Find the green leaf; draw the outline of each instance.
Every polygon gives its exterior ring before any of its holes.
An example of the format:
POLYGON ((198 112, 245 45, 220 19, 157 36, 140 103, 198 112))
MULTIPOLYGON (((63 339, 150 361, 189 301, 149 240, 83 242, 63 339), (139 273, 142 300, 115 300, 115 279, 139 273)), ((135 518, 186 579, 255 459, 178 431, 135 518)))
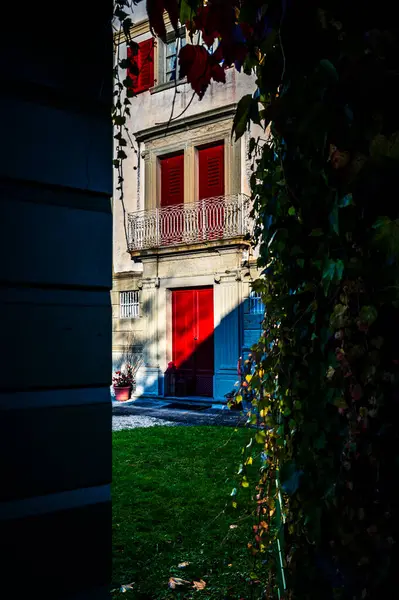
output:
POLYGON ((249 116, 252 103, 252 95, 248 94, 243 96, 239 102, 237 108, 234 118, 233 125, 232 133, 235 133, 235 137, 236 141, 245 133, 247 126, 249 122, 249 116))
POLYGON ((128 17, 123 20, 123 24, 122 25, 123 31, 126 37, 128 37, 130 30, 130 29, 133 24, 131 18, 128 17))
POLYGON ((372 229, 378 229, 385 226, 389 225, 391 222, 391 220, 386 216, 380 216, 375 222, 372 227, 374 228, 372 229))
POLYGON ((184 24, 188 21, 191 21, 193 17, 196 13, 196 9, 198 5, 198 0, 180 0, 180 17, 179 19, 182 24, 184 24))
POLYGON ((124 125, 126 121, 126 119, 125 117, 120 115, 116 115, 113 120, 115 125, 124 125))
POLYGON ((315 449, 319 450, 323 449, 326 445, 327 442, 326 437, 324 432, 320 432, 322 433, 315 439, 314 444, 313 444, 315 449))
POLYGON ((338 283, 341 281, 344 269, 344 263, 340 259, 336 261, 335 260, 327 259, 324 264, 322 276, 322 282, 324 291, 327 296, 329 289, 331 283, 338 283))
POLYGON ((332 229, 338 236, 339 234, 339 222, 338 205, 337 201, 335 201, 331 212, 329 216, 329 221, 332 229))
POLYGON ((290 216, 294 216, 296 215, 296 211, 294 207, 292 206, 291 206, 288 211, 288 215, 290 216))
POLYGON ((259 107, 258 100, 253 98, 252 99, 249 111, 249 117, 252 122, 258 125, 262 124, 261 123, 261 119, 259 111, 259 107))
POLYGON ((321 71, 326 75, 327 79, 330 83, 334 83, 338 81, 338 75, 337 71, 335 67, 329 60, 325 59, 324 59, 322 60, 321 60, 319 64, 320 64, 321 71))
POLYGON ((378 316, 378 314, 377 309, 373 306, 363 306, 360 311, 360 312, 359 316, 361 321, 369 326, 373 323, 374 323, 378 316))
POLYGON ((347 194, 338 202, 338 207, 343 208, 354 204, 353 199, 353 197, 351 193, 347 194))
POLYGON ((316 228, 311 231, 310 236, 315 237, 319 237, 324 235, 324 233, 322 229, 320 228, 316 228))

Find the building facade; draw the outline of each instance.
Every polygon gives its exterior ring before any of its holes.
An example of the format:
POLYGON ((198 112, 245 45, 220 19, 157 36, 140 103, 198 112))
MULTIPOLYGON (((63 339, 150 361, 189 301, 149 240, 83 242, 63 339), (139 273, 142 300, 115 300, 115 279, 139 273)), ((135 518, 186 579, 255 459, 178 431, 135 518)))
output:
MULTIPOLYGON (((259 338, 263 309, 261 301, 251 291, 251 282, 258 276, 255 257, 246 238, 251 229, 249 179, 251 168, 248 156, 249 135, 235 142, 231 134, 234 115, 239 98, 256 90, 254 79, 233 69, 226 70, 226 84, 212 83, 201 101, 194 95, 190 85, 178 78, 177 54, 182 45, 199 41, 189 39, 183 27, 177 35, 167 22, 168 35, 165 43, 158 39, 154 44, 144 10, 137 5, 131 35, 139 46, 137 60, 140 72, 133 77, 137 96, 131 99, 130 116, 127 124, 132 135, 132 146, 124 163, 123 201, 115 189, 114 200, 114 271, 112 296, 113 316, 113 359, 115 369, 123 362, 128 347, 135 355, 138 364, 136 395, 141 396, 198 396, 223 401, 237 380, 237 360, 259 338), (170 378, 170 368, 178 370, 170 378)), ((126 41, 121 35, 118 39, 119 59, 129 55, 126 41)), ((120 71, 120 79, 131 75, 120 71)))

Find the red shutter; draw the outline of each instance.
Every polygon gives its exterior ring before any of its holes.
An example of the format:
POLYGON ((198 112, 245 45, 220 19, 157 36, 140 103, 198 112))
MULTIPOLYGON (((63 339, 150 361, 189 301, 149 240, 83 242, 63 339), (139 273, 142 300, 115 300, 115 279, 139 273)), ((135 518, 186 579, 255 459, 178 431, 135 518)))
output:
MULTIPOLYGON (((131 86, 134 91, 137 92, 138 84, 138 76, 134 74, 132 69, 128 67, 127 72, 127 77, 132 81, 131 86)), ((131 49, 128 45, 127 50, 127 59, 132 62, 136 62, 138 69, 139 67, 139 53, 135 56, 134 57, 131 49)))
MULTIPOLYGON (((138 44, 139 47, 137 56, 135 57, 139 71, 138 76, 134 75, 128 71, 128 75, 132 80, 132 86, 135 92, 138 93, 146 91, 154 85, 154 38, 150 38, 138 44)), ((127 59, 131 58, 132 54, 130 47, 127 47, 127 59)))
POLYGON ((170 206, 184 203, 184 153, 179 154, 168 158, 161 159, 161 206, 170 206))
POLYGON ((199 200, 211 197, 224 195, 224 143, 207 147, 199 150, 199 200))

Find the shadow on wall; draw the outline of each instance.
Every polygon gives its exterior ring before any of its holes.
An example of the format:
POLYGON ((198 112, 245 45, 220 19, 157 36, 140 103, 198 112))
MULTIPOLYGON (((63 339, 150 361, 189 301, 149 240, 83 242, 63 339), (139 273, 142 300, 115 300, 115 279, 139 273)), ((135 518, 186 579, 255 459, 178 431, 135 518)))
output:
MULTIPOLYGON (((248 302, 244 301, 224 317, 209 335, 202 337, 200 332, 195 331, 182 305, 182 319, 176 318, 176 329, 173 335, 171 311, 165 306, 158 306, 159 313, 166 316, 167 324, 141 347, 131 346, 127 353, 114 360, 114 369, 120 368, 127 362, 137 366, 137 383, 134 395, 137 399, 144 396, 167 396, 188 397, 193 396, 214 398, 220 401, 225 400, 224 396, 233 390, 238 377, 237 364, 239 357, 248 354, 251 346, 258 341, 261 330, 262 314, 250 315, 248 302)), ((147 320, 147 315, 153 314, 151 300, 147 300, 141 305, 145 332, 150 337, 150 327, 147 320)), ((160 295, 157 302, 162 302, 160 295)), ((204 315, 205 320, 210 316, 204 315)))

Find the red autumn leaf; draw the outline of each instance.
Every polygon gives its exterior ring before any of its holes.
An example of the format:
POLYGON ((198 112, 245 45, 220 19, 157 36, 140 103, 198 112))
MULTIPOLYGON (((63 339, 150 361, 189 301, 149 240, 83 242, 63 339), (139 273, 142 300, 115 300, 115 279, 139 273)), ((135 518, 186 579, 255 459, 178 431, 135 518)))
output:
POLYGON ((194 22, 197 30, 201 31, 204 43, 209 47, 211 46, 216 38, 220 37, 220 33, 219 28, 221 23, 223 23, 223 17, 220 19, 217 11, 215 11, 214 7, 205 6, 200 8, 197 15, 194 18, 194 22))
POLYGON ((188 44, 181 49, 179 54, 180 74, 181 77, 186 77, 193 89, 198 95, 201 100, 212 78, 218 82, 225 82, 225 73, 222 67, 216 62, 214 57, 208 53, 204 47, 196 45, 188 44))
POLYGON ((363 394, 361 386, 358 384, 354 384, 356 385, 351 386, 351 394, 353 401, 357 402, 358 401, 360 400, 363 394))
POLYGON ((147 12, 149 19, 151 30, 157 34, 161 39, 165 39, 166 35, 166 30, 163 15, 164 9, 168 13, 171 23, 175 30, 178 28, 178 0, 147 0, 147 12))
POLYGON ((175 31, 178 27, 179 9, 179 4, 178 0, 164 0, 164 7, 168 14, 172 25, 175 31))

